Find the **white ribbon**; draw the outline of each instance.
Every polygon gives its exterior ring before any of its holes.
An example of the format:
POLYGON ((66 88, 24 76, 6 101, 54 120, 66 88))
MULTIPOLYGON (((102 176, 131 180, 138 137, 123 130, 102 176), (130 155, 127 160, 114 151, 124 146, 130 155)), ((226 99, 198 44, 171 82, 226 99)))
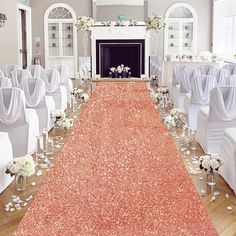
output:
POLYGON ((43 70, 43 74, 42 78, 45 83, 46 92, 48 93, 52 93, 56 91, 59 88, 60 84, 60 77, 59 72, 55 69, 51 70, 43 70))

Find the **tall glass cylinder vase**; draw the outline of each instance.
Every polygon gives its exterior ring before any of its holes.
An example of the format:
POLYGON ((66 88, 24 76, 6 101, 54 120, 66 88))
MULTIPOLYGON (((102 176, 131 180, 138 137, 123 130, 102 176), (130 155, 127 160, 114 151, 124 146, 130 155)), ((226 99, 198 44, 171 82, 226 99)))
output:
POLYGON ((26 176, 25 176, 18 174, 17 174, 15 179, 16 181, 16 190, 19 191, 24 191, 26 188, 26 176))
POLYGON ((154 56, 158 55, 158 31, 154 30, 151 30, 150 32, 152 49, 151 52, 152 50, 152 55, 154 56))
POLYGON ((86 31, 83 31, 82 42, 83 40, 83 46, 84 56, 87 56, 88 54, 88 31, 84 30, 86 31))

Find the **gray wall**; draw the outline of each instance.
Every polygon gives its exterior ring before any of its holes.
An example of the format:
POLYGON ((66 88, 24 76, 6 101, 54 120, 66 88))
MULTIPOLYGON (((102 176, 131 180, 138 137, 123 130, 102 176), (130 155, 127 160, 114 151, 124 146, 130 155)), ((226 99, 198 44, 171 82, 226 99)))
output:
POLYGON ((140 21, 144 21, 144 11, 143 6, 139 6, 117 5, 110 5, 105 6, 97 6, 96 9, 97 17, 96 15, 96 20, 99 21, 107 21, 105 20, 117 21, 118 19, 118 15, 125 15, 127 20, 131 19, 133 20, 140 21))
MULTIPOLYGON (((197 42, 198 40, 197 46, 198 44, 198 52, 207 50, 207 51, 211 50, 212 38, 212 11, 213 7, 212 4, 212 0, 184 0, 183 2, 187 3, 193 6, 195 9, 197 13, 198 17, 198 34, 197 32, 198 37, 197 42)), ((154 12, 158 14, 159 15, 164 16, 168 8, 172 5, 176 3, 182 1, 174 0, 149 0, 149 15, 150 15, 154 12)), ((164 52, 164 34, 162 30, 159 35, 158 47, 158 51, 161 56, 163 56, 164 52)))
MULTIPOLYGON (((61 2, 70 5, 76 12, 77 16, 85 15, 90 16, 92 15, 92 1, 90 0, 30 0, 30 5, 32 9, 32 24, 33 26, 32 31, 33 53, 33 58, 38 49, 42 52, 42 63, 44 66, 44 14, 47 8, 54 3, 61 2), (41 37, 41 46, 39 49, 34 47, 34 41, 35 37, 41 37)), ((29 0, 0 0, 0 12, 7 14, 8 20, 4 28, 0 28, 0 67, 6 64, 14 63, 18 63, 17 52, 17 28, 16 9, 13 7, 19 2, 29 2, 29 0)), ((187 3, 191 4, 196 9, 198 16, 198 51, 211 50, 212 34, 212 0, 183 0, 187 3)), ((150 16, 153 12, 163 16, 168 8, 173 4, 180 1, 176 0, 149 0, 148 8, 150 16)), ((78 35, 78 56, 83 55, 82 42, 82 34, 79 30, 78 35)), ((163 56, 163 40, 164 42, 163 32, 160 32, 159 37, 158 49, 161 56, 163 56)))
MULTIPOLYGON (((70 6, 75 10, 77 17, 83 15, 87 16, 91 16, 92 12, 92 1, 88 0, 36 0, 31 0, 32 16, 32 25, 34 26, 32 30, 33 53, 33 57, 34 57, 37 50, 40 50, 42 54, 41 58, 42 64, 43 66, 45 62, 44 59, 44 14, 48 7, 52 5, 53 4, 60 2, 60 3, 64 3, 70 6), (34 45, 34 41, 35 37, 40 37, 41 39, 41 47, 37 49, 34 45)), ((80 30, 78 33, 78 56, 83 54, 82 39, 82 33, 80 30)))
POLYGON ((19 63, 18 62, 18 58, 17 53, 18 49, 17 40, 17 26, 16 5, 16 0, 0 0, 0 13, 2 13, 6 14, 8 19, 4 27, 0 29, 0 69, 4 69, 2 68, 7 64, 19 63))

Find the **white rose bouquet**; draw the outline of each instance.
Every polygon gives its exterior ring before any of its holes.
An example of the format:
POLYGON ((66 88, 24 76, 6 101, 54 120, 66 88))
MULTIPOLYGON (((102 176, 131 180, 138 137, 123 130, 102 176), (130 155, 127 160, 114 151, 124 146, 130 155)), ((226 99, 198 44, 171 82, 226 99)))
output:
POLYGON ((211 173, 212 171, 212 173, 219 170, 219 167, 223 164, 223 160, 221 159, 219 154, 215 154, 217 155, 209 155, 201 156, 199 160, 199 168, 206 171, 207 173, 211 173))
POLYGON ((177 109, 175 108, 171 110, 169 115, 166 118, 164 122, 167 124, 170 124, 175 127, 178 123, 185 123, 185 116, 184 112, 180 109, 177 109))
POLYGON ((160 30, 164 28, 165 28, 166 24, 165 19, 164 21, 163 17, 155 15, 148 17, 146 21, 146 29, 149 30, 154 30, 158 32, 160 30))
POLYGON ((35 166, 36 166, 32 156, 28 155, 25 156, 17 158, 14 158, 14 160, 8 163, 7 167, 6 168, 6 174, 10 174, 11 176, 18 175, 18 174, 24 176, 28 177, 32 176, 35 172, 35 166))
POLYGON ((85 16, 82 16, 78 17, 76 24, 75 24, 78 30, 86 31, 90 31, 93 26, 94 28, 94 20, 90 17, 85 16))
POLYGON ((66 117, 66 113, 62 110, 55 110, 51 112, 51 116, 53 119, 54 117, 56 121, 65 119, 66 117))

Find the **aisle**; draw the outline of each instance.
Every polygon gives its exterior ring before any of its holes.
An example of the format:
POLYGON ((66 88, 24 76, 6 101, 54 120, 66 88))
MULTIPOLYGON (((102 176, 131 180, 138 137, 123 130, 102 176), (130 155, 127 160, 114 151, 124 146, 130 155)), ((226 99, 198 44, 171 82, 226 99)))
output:
POLYGON ((21 223, 15 235, 32 235, 36 236, 57 235, 69 236, 76 235, 82 236, 95 235, 109 236, 152 235, 217 235, 199 196, 194 187, 181 159, 178 155, 175 147, 164 126, 159 120, 158 114, 151 102, 145 83, 141 82, 110 82, 108 83, 99 83, 90 101, 84 109, 70 137, 56 160, 55 165, 46 178, 44 183, 21 223))

